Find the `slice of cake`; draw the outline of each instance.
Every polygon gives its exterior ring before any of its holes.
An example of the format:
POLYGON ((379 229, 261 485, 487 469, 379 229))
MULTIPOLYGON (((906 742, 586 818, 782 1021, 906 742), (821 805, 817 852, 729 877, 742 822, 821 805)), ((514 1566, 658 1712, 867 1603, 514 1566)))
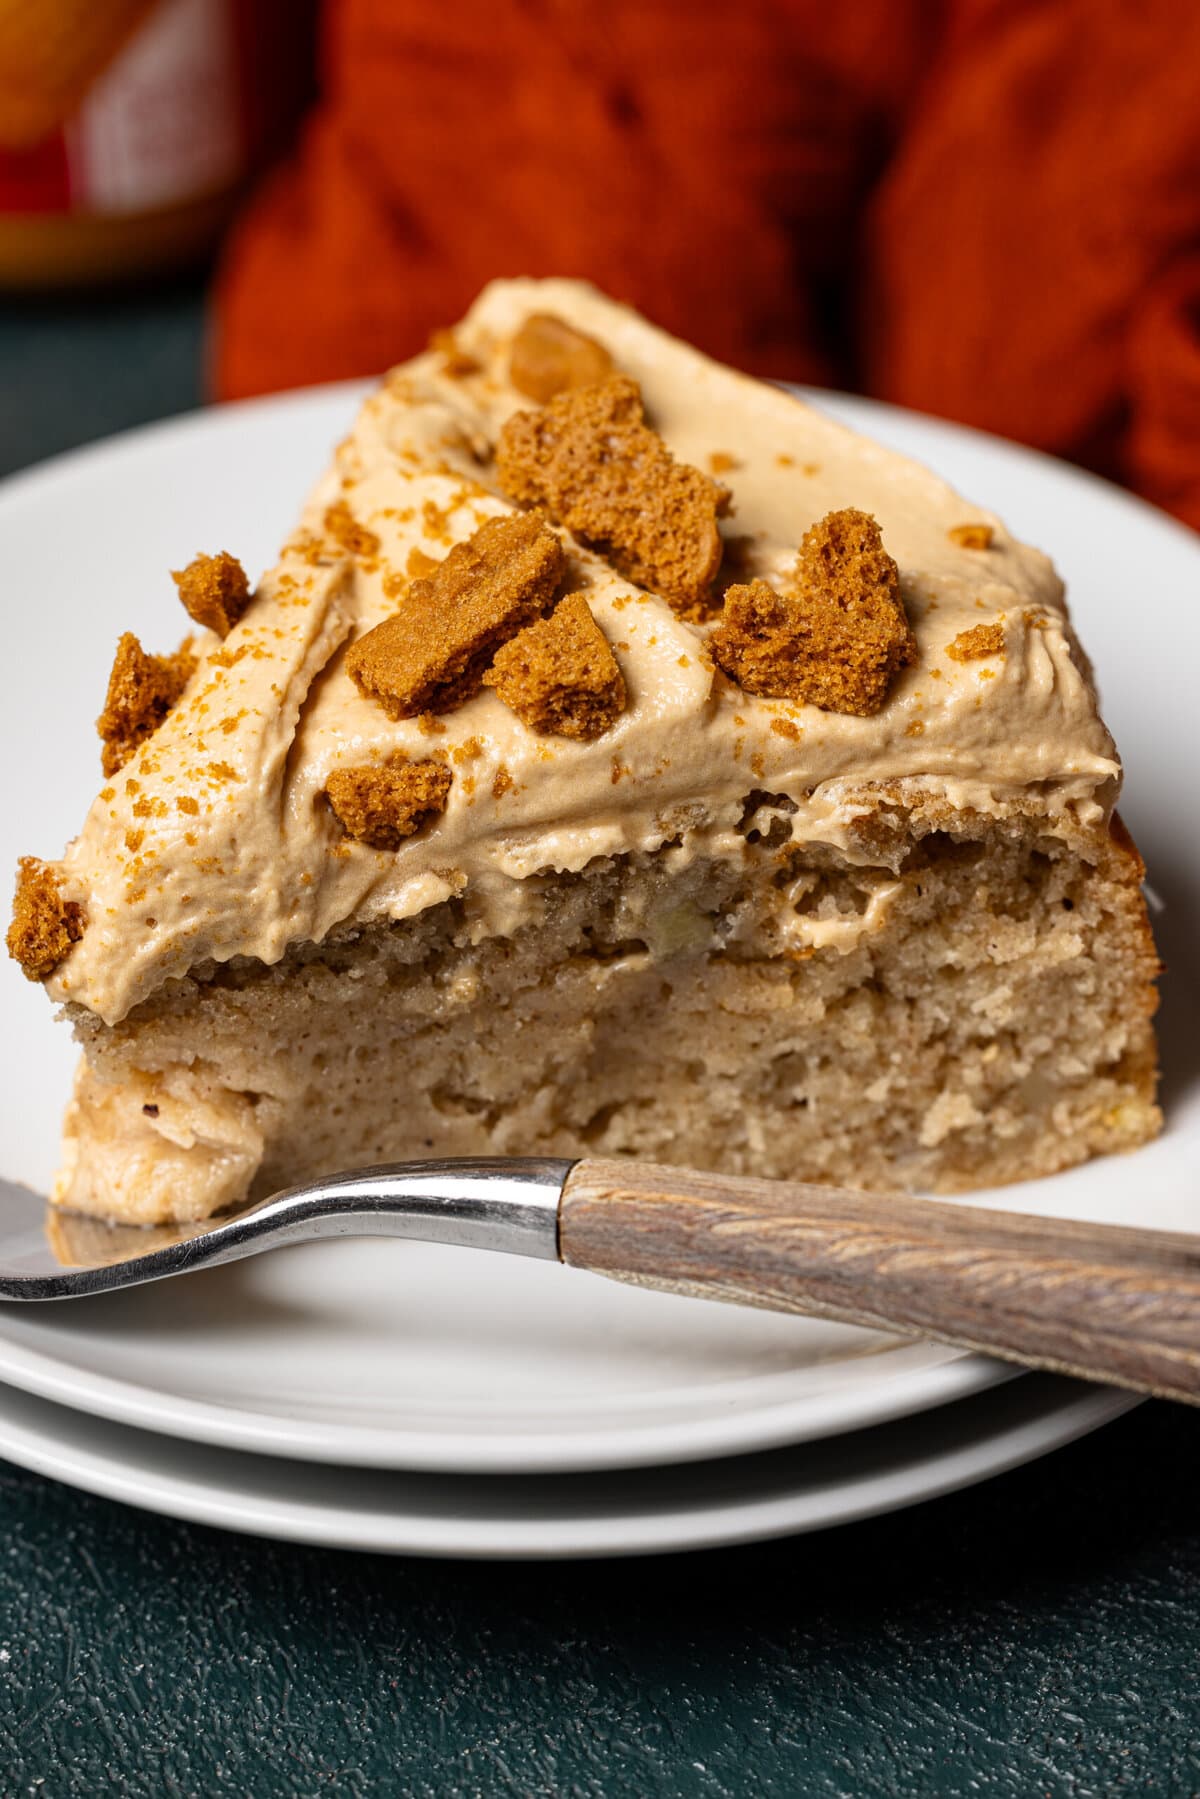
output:
POLYGON ((105 783, 62 861, 22 863, 9 949, 67 1012, 83 1049, 56 1198, 68 1207, 136 1222, 190 1219, 338 1167, 433 1154, 622 1154, 777 1177, 944 1192, 1049 1173, 1155 1133, 1154 952, 1139 886, 1142 865, 1113 812, 1121 771, 1050 563, 923 468, 848 431, 780 391, 721 368, 580 283, 512 281, 489 286, 463 322, 369 397, 280 559, 253 590, 233 556, 202 555, 175 577, 192 635, 168 655, 121 637, 100 722, 105 783))

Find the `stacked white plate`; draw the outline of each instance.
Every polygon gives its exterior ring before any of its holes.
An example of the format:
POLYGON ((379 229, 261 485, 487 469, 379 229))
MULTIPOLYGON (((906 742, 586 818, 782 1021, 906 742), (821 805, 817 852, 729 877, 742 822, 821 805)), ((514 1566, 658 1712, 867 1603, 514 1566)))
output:
MULTIPOLYGON (((0 1308, 0 1456, 85 1488, 175 1516, 309 1542, 400 1552, 478 1556, 552 1556, 646 1552, 748 1540, 850 1520, 951 1490, 1027 1461, 1101 1424, 1133 1404, 1129 1396, 1008 1370, 977 1356, 842 1327, 641 1292, 549 1265, 430 1246, 372 1242, 306 1246, 158 1286, 67 1305, 0 1308)), ((268 563, 360 392, 344 386, 204 414, 130 435, 38 468, 0 487, 0 551, 9 601, 0 754, 6 785, 0 866, 27 852, 54 856, 78 823, 95 782, 95 716, 116 634, 132 628, 157 647, 170 632, 168 570, 202 547, 229 547, 253 568, 268 563)), ((1200 1121, 1194 930, 1200 887, 1195 781, 1200 739, 1191 687, 1200 658, 1200 546, 1189 532, 1102 482, 992 439, 866 402, 820 395, 818 405, 933 465, 1057 558, 1129 769, 1124 811, 1150 865, 1160 938, 1171 968, 1163 1023, 1168 1131, 1151 1147, 1047 1181, 978 1199, 1016 1209, 1189 1229, 1197 1218, 1200 1121)), ((38 992, 7 962, 0 970, 0 1175, 47 1190, 75 1051, 38 992)))

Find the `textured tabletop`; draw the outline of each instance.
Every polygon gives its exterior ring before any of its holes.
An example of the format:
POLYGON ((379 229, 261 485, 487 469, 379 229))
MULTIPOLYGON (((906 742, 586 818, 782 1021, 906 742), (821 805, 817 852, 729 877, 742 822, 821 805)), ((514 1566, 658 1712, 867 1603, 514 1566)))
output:
MULTIPOLYGON (((273 1545, 149 1517, 0 1464, 0 1795, 254 1795, 556 1795, 832 1795, 1092 1796, 1200 1793, 1200 1415, 1149 1404, 1082 1443, 974 1490, 890 1518, 753 1549, 627 1563, 501 1566, 392 1560, 273 1545)), ((192 290, 86 306, 0 306, 0 473, 111 431, 200 403, 202 310, 192 290)))

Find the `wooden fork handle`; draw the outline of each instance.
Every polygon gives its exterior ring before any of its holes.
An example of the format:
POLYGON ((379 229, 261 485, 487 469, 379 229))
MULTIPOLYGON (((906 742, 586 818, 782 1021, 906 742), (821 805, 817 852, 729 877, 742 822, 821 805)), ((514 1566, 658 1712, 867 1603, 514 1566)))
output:
POLYGON ((1027 1365, 1200 1404, 1200 1236, 1035 1217, 936 1201, 717 1175, 629 1161, 594 1159, 577 1163, 566 1181, 560 1208, 560 1253, 566 1263, 633 1284, 926 1337, 1027 1365))

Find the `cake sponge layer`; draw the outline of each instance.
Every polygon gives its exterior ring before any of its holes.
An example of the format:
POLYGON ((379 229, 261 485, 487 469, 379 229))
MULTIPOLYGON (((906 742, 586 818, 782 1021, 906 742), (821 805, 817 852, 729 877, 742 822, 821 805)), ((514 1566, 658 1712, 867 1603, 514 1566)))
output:
POLYGON ((705 1168, 877 1188, 950 1192, 1056 1172, 1099 1152, 1134 1147, 1154 1134, 1154 955, 1139 889, 1140 861, 1120 826, 1063 840, 1031 818, 946 817, 943 807, 881 803, 862 821, 858 854, 873 839, 873 862, 788 844, 788 801, 758 793, 744 811, 744 861, 690 859, 676 849, 602 860, 580 873, 542 878, 535 913, 513 936, 482 936, 462 900, 448 901, 402 926, 369 925, 294 951, 272 968, 248 959, 194 971, 113 1027, 79 1016, 85 1054, 59 1198, 74 1208, 147 1223, 195 1217, 338 1168, 434 1154, 625 1154, 705 1168), (791 948, 796 919, 827 928, 825 948, 791 948))

